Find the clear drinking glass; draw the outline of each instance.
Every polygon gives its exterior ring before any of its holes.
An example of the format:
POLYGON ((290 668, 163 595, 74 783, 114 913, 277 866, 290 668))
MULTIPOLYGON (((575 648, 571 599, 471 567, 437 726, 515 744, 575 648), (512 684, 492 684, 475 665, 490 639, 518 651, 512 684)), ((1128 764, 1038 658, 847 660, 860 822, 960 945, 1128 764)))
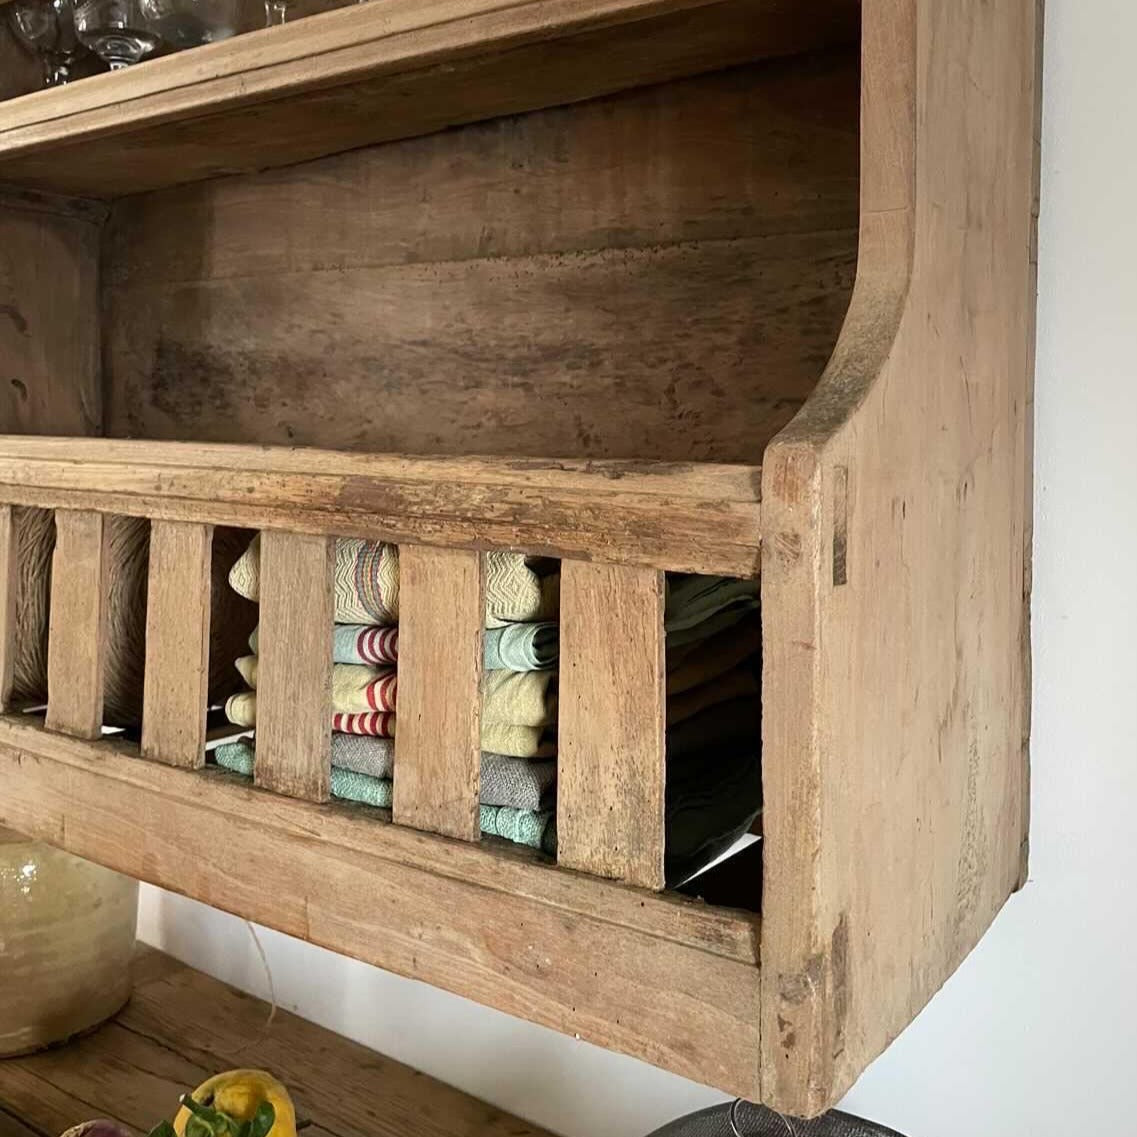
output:
POLYGON ((27 48, 40 56, 44 71, 44 85, 49 88, 70 81, 74 64, 88 54, 76 33, 72 0, 16 0, 9 9, 9 21, 16 38, 27 48))
POLYGON ((195 47, 230 37, 235 33, 238 14, 238 0, 140 0, 141 9, 151 27, 171 46, 176 49, 195 47))
POLYGON ((266 19, 265 26, 270 27, 282 25, 286 22, 288 5, 287 0, 265 0, 265 15, 266 19))
POLYGON ((82 0, 75 9, 75 25, 80 39, 106 62, 113 71, 136 63, 159 47, 161 39, 143 10, 140 0, 82 0))

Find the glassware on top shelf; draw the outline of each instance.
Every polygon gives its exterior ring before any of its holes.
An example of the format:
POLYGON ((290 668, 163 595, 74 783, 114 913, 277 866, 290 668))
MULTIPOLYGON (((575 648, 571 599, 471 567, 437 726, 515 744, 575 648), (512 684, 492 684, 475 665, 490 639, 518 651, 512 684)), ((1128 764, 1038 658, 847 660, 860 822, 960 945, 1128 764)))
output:
POLYGON ((75 25, 80 40, 103 59, 113 71, 135 64, 153 52, 161 44, 161 38, 142 9, 141 0, 82 0, 75 9, 75 25))
POLYGON ((141 9, 151 28, 174 49, 190 48, 225 39, 235 34, 238 16, 238 0, 139 0, 141 9))
POLYGON ((76 33, 72 0, 17 0, 9 7, 9 22, 15 36, 22 45, 40 56, 43 66, 45 88, 70 82, 74 65, 88 54, 76 33))
POLYGON ((282 25, 286 22, 288 4, 288 0, 265 0, 265 26, 270 27, 282 25))

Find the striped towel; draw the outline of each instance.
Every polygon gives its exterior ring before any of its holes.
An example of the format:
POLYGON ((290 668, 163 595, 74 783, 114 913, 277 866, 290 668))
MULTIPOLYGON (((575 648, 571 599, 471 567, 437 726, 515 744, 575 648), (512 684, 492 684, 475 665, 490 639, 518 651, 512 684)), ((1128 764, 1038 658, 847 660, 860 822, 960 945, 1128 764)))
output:
MULTIPOLYGON (((489 671, 485 673, 482 715, 484 721, 531 727, 544 727, 556 724, 556 672, 489 671)), ((396 712, 398 683, 396 669, 362 664, 334 664, 332 670, 332 711, 338 713, 396 712)), ((235 664, 248 685, 255 691, 258 677, 258 656, 244 656, 235 664)))

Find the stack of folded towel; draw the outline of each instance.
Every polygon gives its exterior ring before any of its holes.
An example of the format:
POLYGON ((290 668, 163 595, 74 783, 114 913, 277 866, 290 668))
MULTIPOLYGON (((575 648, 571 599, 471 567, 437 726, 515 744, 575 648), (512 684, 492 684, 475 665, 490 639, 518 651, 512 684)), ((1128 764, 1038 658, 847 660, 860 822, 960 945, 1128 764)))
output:
MULTIPOLYGON (((542 576, 519 554, 495 552, 486 555, 485 675, 482 716, 481 831, 535 847, 551 846, 555 778, 557 622, 557 576, 542 576)), ((391 804, 395 732, 397 728, 399 575, 397 545, 340 538, 336 544, 332 695, 332 794, 388 808, 391 804)), ((230 697, 226 713, 234 724, 252 728, 256 723, 257 631, 250 638, 251 653, 235 663, 250 690, 230 697)), ((230 584, 240 595, 259 600, 259 541, 257 537, 230 572, 230 584)), ((242 773, 252 773, 253 752, 246 742, 220 746, 214 754, 218 764, 242 773)))
MULTIPOLYGON (((667 878, 673 884, 698 870, 750 827, 761 807, 760 748, 760 629, 756 582, 713 577, 668 575, 666 604, 667 680, 667 878)), ((556 718, 559 641, 556 620, 559 576, 541 573, 521 554, 487 553, 484 702, 482 714, 481 831, 555 853, 556 718)), ((340 538, 336 549, 331 792, 334 796, 387 808, 391 802, 397 710, 399 550, 387 544, 340 538)), ((256 725, 257 633, 253 631, 250 654, 236 663, 250 690, 229 698, 226 709, 231 722, 243 727, 256 725)), ((239 594, 255 601, 259 596, 259 540, 255 540, 230 573, 230 583, 239 594)), ((214 754, 218 764, 247 775, 252 772, 253 750, 246 742, 220 746, 214 754)))

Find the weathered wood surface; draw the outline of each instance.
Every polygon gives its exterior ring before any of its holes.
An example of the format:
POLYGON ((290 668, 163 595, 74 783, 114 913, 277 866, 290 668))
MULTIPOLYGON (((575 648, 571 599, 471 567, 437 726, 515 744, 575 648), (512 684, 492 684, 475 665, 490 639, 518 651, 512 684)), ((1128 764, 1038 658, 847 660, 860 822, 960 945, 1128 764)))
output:
POLYGON ((398 722, 392 816, 397 823, 469 841, 479 841, 483 629, 485 622, 484 567, 482 554, 464 550, 441 550, 405 544, 399 554, 399 621, 398 722))
POLYGON ((247 179, 230 179, 132 198, 116 207, 107 247, 107 430, 111 435, 177 439, 190 419, 200 440, 309 444, 353 450, 759 462, 764 444, 801 406, 829 357, 848 304, 856 258, 856 65, 851 55, 739 69, 585 104, 487 123, 247 179))
POLYGON ((331 765, 332 682, 332 627, 334 619, 334 588, 335 539, 331 537, 265 530, 260 537, 260 618, 258 635, 257 714, 255 775, 257 785, 279 793, 318 802, 328 800, 331 765))
POLYGON ((753 575, 760 541, 757 468, 742 466, 501 458, 417 458, 258 447, 0 436, 0 498, 17 504, 92 509, 154 518, 463 547, 520 548, 553 556, 591 557, 681 571, 753 575))
POLYGON ((70 435, 94 435, 102 424, 102 396, 99 370, 98 287, 99 228, 93 221, 98 215, 67 209, 67 204, 36 196, 0 192, 0 426, 7 432, 51 432, 70 435))
POLYGON ((0 130, 0 180, 89 196, 115 196, 218 175, 285 165, 382 141, 422 134, 481 119, 559 104, 774 55, 788 54, 855 38, 857 6, 853 0, 825 0, 812 6, 807 17, 777 0, 580 0, 569 7, 550 0, 504 4, 499 0, 389 0, 380 6, 357 5, 153 61, 141 67, 8 102, 0 130))
POLYGON ((243 993, 152 949, 142 948, 136 963, 134 994, 126 1009, 95 1033, 48 1052, 0 1062, 0 1133, 6 1137, 45 1137, 95 1116, 111 1118, 135 1133, 147 1133, 160 1119, 172 1116, 179 1096, 222 1069, 268 1068, 289 1087, 299 1115, 313 1122, 306 1132, 315 1137, 545 1137, 545 1132, 447 1085, 280 1009, 243 993))
POLYGON ((17 646, 17 622, 16 609, 18 573, 18 563, 16 537, 12 506, 0 505, 0 712, 9 710, 13 688, 15 661, 17 646))
POLYGON ((58 510, 55 516, 56 537, 52 562, 52 582, 49 623, 47 727, 82 739, 98 738, 102 734, 105 660, 107 642, 108 566, 105 517, 90 511, 58 510))
POLYGON ((151 525, 147 598, 146 651, 141 751, 144 757, 168 764, 192 768, 204 765, 205 724, 208 701, 211 604, 211 573, 212 527, 193 523, 157 521, 151 525))
POLYGON ((1035 174, 1037 1, 876 0, 865 5, 861 263, 853 304, 833 361, 804 411, 767 450, 763 476, 765 882, 763 934, 762 1096, 786 1112, 813 1114, 829 1106, 921 1008, 969 952, 1022 876, 1025 836, 1027 671, 1024 666, 1028 543, 1035 174))
POLYGON ((561 565, 561 641, 557 799, 558 863, 569 867, 655 889, 664 885, 665 682, 663 604, 663 574, 658 571, 567 561, 561 565))
POLYGON ((757 1094, 757 975, 752 942, 757 922, 746 914, 710 909, 558 870, 496 844, 458 842, 385 823, 366 809, 316 804, 268 794, 229 774, 182 770, 141 761, 123 743, 86 743, 50 734, 16 718, 0 719, 0 822, 147 881, 168 887, 301 938, 741 1094, 757 1094))

